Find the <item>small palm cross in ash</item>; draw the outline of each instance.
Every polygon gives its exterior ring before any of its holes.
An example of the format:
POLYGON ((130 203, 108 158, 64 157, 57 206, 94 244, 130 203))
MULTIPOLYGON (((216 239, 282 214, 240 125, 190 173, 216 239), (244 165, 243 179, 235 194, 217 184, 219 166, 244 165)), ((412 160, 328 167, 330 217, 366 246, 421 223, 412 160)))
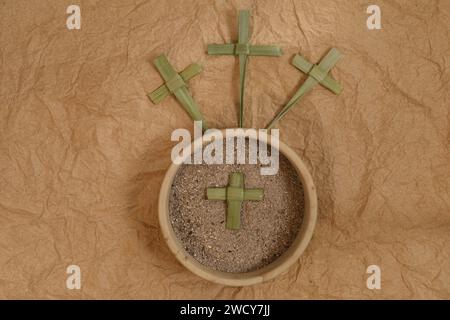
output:
POLYGON ((240 172, 234 172, 230 174, 229 183, 228 187, 214 188, 207 188, 207 200, 227 200, 227 211, 226 228, 234 230, 240 229, 240 214, 242 202, 247 200, 254 201, 259 201, 263 200, 264 194, 264 190, 260 188, 252 188, 246 189, 244 186, 244 174, 240 172))

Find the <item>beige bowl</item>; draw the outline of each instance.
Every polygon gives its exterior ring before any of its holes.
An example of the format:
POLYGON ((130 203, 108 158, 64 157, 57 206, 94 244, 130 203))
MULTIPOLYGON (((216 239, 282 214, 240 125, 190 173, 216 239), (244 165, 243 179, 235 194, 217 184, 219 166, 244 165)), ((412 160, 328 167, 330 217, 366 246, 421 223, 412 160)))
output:
MULTIPOLYGON (((311 176, 305 165, 293 150, 280 141, 279 144, 279 150, 290 162, 296 170, 303 186, 305 207, 302 224, 296 238, 290 248, 274 261, 268 265, 260 269, 251 272, 239 273, 230 273, 218 271, 202 265, 189 254, 185 250, 177 238, 171 224, 169 214, 169 204, 170 192, 174 178, 180 166, 173 163, 167 171, 162 183, 159 196, 159 221, 163 236, 169 247, 179 261, 188 269, 195 274, 207 280, 217 283, 230 286, 244 286, 257 284, 272 279, 288 270, 299 258, 307 246, 312 236, 315 226, 317 215, 317 197, 315 187, 311 176)), ((194 150, 194 142, 191 146, 192 153, 194 150)), ((225 130, 222 131, 225 137, 225 130)), ((269 144, 271 142, 263 140, 269 144)))

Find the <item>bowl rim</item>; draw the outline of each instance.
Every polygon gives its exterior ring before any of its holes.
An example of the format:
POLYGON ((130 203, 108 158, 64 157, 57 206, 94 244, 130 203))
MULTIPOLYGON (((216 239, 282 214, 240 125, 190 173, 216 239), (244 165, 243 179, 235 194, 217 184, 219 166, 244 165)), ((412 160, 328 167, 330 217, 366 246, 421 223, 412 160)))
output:
MULTIPOLYGON (((305 164, 294 151, 280 140, 278 148, 279 152, 284 155, 295 169, 303 187, 305 208, 303 215, 303 220, 298 233, 294 241, 288 249, 280 256, 271 263, 259 269, 250 272, 236 273, 231 273, 215 270, 203 265, 189 254, 185 250, 177 238, 171 224, 169 212, 170 190, 171 190, 173 181, 179 169, 182 164, 176 164, 172 162, 164 177, 160 188, 158 204, 158 214, 159 222, 163 237, 170 250, 181 264, 193 273, 202 278, 220 284, 230 286, 244 286, 253 285, 270 280, 287 271, 300 257, 308 245, 312 237, 316 225, 318 207, 316 189, 311 176, 305 164)), ((191 155, 194 151, 195 146, 202 146, 211 142, 203 140, 199 145, 199 140, 204 139, 205 135, 191 142, 191 153, 185 156, 191 155)), ((236 137, 246 136, 244 128, 243 131, 233 131, 236 137)), ((264 142, 271 145, 271 141, 264 139, 260 139, 258 135, 257 140, 264 142)), ((227 129, 220 130, 224 134, 227 129)))

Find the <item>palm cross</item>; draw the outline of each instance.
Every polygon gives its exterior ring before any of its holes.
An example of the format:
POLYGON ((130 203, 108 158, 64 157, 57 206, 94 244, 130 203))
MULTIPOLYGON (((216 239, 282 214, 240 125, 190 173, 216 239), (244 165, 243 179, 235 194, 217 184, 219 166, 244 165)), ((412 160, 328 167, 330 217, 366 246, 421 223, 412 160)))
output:
POLYGON ((212 44, 208 45, 208 54, 213 55, 235 55, 239 56, 240 89, 240 103, 239 126, 243 128, 244 100, 245 77, 247 60, 248 56, 282 56, 282 51, 278 46, 264 45, 249 45, 249 16, 250 14, 248 10, 241 10, 239 13, 238 38, 238 43, 226 44, 212 44))
POLYGON ((343 89, 342 85, 328 75, 328 74, 331 69, 337 62, 341 58, 342 54, 336 49, 332 48, 320 62, 318 65, 314 65, 298 54, 293 58, 292 64, 301 71, 309 75, 307 79, 290 100, 269 124, 266 129, 270 130, 298 101, 316 85, 319 83, 331 91, 336 94, 340 94, 343 89))
POLYGON ((171 94, 175 95, 175 96, 182 105, 193 121, 202 121, 202 127, 204 131, 208 128, 199 109, 199 108, 187 89, 187 81, 199 74, 202 70, 201 66, 197 64, 192 64, 182 71, 183 72, 177 73, 166 57, 164 54, 157 57, 154 61, 155 66, 165 81, 165 83, 155 90, 148 94, 153 103, 158 104, 166 97, 171 94))
POLYGON ((240 228, 240 214, 242 202, 246 200, 257 201, 263 200, 264 194, 264 190, 260 188, 244 189, 244 174, 240 172, 234 172, 230 174, 229 183, 228 187, 216 188, 207 188, 207 198, 210 200, 227 200, 227 211, 226 228, 235 230, 240 228))

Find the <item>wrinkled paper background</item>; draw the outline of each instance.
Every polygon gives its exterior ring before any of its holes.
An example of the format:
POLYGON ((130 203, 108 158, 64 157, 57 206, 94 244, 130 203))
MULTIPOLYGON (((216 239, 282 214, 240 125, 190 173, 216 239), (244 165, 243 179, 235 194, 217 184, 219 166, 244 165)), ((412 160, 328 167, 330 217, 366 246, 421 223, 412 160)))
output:
POLYGON ((81 30, 66 29, 66 9, 73 1, 27 1, 1 0, 0 5, 1 100, 0 121, 0 298, 414 298, 450 298, 450 155, 449 151, 450 1, 356 1, 326 0, 304 1, 109 1, 76 1, 81 7, 81 30), (331 72, 346 87, 339 97, 318 86, 280 122, 281 138, 306 161, 318 189, 320 213, 314 237, 300 261, 285 275, 265 284, 243 288, 225 287, 202 280, 182 267, 165 246, 157 222, 157 199, 161 181, 170 163, 171 133, 175 128, 192 128, 191 121, 172 96, 155 107, 145 95, 163 82, 151 62, 158 55, 164 52, 179 71, 193 62, 201 63, 205 70, 190 82, 191 91, 210 125, 220 128, 237 126, 238 70, 237 58, 206 56, 206 45, 237 40, 237 9, 252 9, 252 44, 279 44, 285 53, 281 58, 253 57, 249 60, 246 96, 246 125, 263 128, 306 78, 289 63, 297 51, 315 63, 334 45, 346 55, 331 72), (368 5, 377 3, 382 9, 382 30, 369 31, 366 26, 368 5), (382 267, 382 290, 366 289, 366 267, 372 264, 382 267), (82 290, 66 289, 66 267, 72 263, 81 266, 82 290))

